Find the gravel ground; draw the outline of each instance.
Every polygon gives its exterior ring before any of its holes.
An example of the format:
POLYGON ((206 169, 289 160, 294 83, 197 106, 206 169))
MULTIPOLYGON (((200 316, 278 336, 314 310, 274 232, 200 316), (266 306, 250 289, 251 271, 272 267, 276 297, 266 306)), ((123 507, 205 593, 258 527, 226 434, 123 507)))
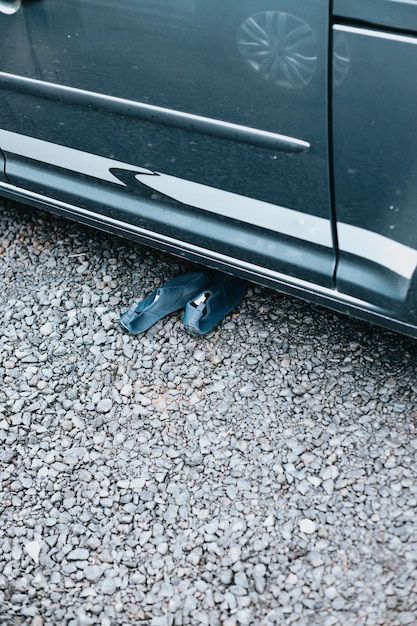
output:
POLYGON ((417 623, 417 534, 415 516, 417 501, 417 399, 416 342, 258 287, 251 288, 241 307, 206 338, 189 337, 182 329, 180 313, 163 320, 139 338, 123 335, 116 324, 121 313, 164 281, 195 266, 175 258, 11 203, 4 204, 0 216, 1 331, 0 342, 0 626, 195 625, 397 626, 417 623))

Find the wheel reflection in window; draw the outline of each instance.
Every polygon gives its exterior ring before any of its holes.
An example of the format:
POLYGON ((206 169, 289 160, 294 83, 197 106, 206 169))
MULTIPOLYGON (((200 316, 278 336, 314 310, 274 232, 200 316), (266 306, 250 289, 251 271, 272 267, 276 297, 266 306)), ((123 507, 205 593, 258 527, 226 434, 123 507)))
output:
POLYGON ((303 89, 309 84, 315 72, 317 63, 317 52, 316 39, 313 31, 307 23, 299 18, 287 13, 275 11, 267 11, 253 14, 242 22, 237 29, 236 40, 238 50, 247 64, 264 79, 286 89, 303 89))

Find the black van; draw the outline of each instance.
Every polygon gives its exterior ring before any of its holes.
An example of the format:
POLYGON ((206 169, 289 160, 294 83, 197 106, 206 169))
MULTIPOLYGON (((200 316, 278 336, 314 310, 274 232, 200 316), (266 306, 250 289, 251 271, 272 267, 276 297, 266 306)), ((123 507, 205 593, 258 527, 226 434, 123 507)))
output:
POLYGON ((413 336, 417 336, 417 151, 416 101, 417 77, 417 2, 405 0, 138 0, 0 0, 0 194, 189 258, 413 336))

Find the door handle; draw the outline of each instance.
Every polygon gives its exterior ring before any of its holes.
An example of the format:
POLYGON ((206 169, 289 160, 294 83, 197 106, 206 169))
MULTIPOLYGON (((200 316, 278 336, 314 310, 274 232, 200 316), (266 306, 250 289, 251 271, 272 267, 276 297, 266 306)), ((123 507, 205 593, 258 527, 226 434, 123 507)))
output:
POLYGON ((17 12, 20 8, 22 4, 22 0, 0 0, 0 13, 11 15, 17 12))

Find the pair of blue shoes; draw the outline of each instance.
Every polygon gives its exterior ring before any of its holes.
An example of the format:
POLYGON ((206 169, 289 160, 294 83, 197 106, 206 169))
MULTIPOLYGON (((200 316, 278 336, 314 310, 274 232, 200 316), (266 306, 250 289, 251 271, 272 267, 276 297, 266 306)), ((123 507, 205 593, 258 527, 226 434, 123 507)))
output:
POLYGON ((205 272, 193 272, 176 277, 157 289, 142 301, 132 306, 120 319, 120 326, 126 332, 132 335, 137 335, 146 331, 159 320, 167 315, 185 307, 183 322, 186 332, 192 335, 204 335, 211 331, 224 316, 237 306, 246 294, 248 283, 241 279, 218 272, 212 274, 210 278, 205 272))

